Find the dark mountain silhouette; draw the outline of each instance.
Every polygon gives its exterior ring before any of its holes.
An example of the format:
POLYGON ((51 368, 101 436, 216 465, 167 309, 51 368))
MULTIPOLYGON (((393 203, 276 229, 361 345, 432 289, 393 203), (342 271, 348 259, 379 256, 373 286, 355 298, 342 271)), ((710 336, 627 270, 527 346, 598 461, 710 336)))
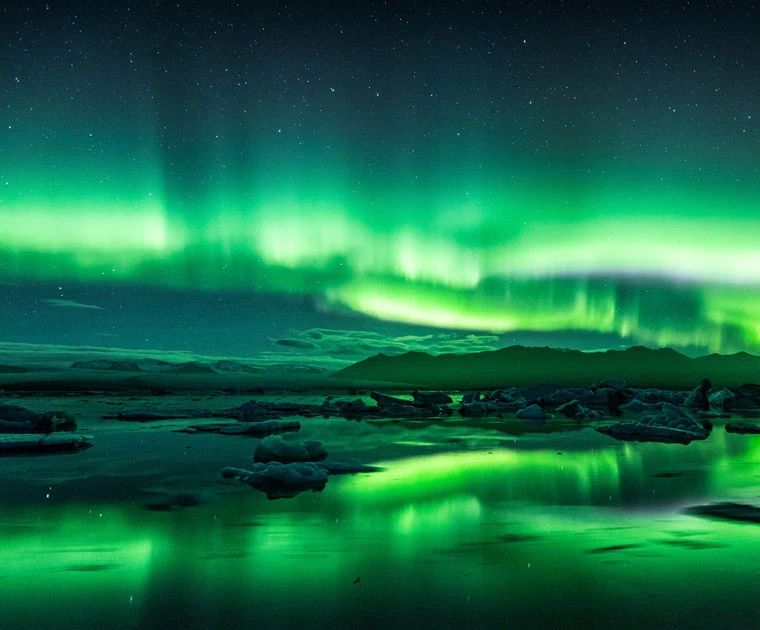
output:
POLYGON ((434 388, 465 389, 485 389, 550 382, 571 385, 586 385, 612 378, 624 379, 631 387, 665 387, 677 389, 693 388, 704 378, 709 378, 714 384, 735 387, 745 383, 760 382, 760 357, 741 352, 733 355, 711 355, 692 359, 669 348, 654 350, 639 346, 623 350, 590 353, 544 347, 511 346, 503 349, 469 354, 446 354, 435 356, 419 352, 411 352, 390 357, 382 353, 352 365, 334 374, 335 378, 375 381, 434 388))

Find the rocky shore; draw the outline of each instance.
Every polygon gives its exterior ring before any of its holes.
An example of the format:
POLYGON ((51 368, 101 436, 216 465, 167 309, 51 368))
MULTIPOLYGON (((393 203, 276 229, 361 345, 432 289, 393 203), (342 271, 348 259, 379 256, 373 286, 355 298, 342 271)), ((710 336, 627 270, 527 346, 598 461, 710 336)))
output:
MULTIPOLYGON (((760 385, 747 384, 736 388, 715 386, 706 378, 690 390, 628 387, 622 379, 609 379, 586 387, 549 384, 503 388, 487 391, 446 392, 414 390, 410 395, 392 395, 378 391, 356 392, 353 397, 327 396, 320 404, 290 400, 252 399, 232 408, 174 408, 163 405, 159 408, 133 409, 102 417, 123 422, 194 421, 174 430, 190 433, 213 433, 262 437, 301 430, 302 418, 342 418, 355 421, 385 419, 430 422, 476 419, 508 419, 523 422, 528 428, 567 422, 586 425, 614 438, 624 440, 687 443, 709 437, 713 419, 760 410, 760 385)), ((71 414, 58 411, 36 412, 19 405, 0 404, 0 433, 33 436, 27 439, 27 448, 42 451, 55 441, 57 448, 79 449, 90 444, 83 436, 69 439, 41 440, 48 434, 76 434, 77 422, 71 414)), ((750 422, 729 422, 725 428, 729 433, 760 434, 760 427, 750 422)), ((0 444, 0 452, 18 448, 19 439, 0 444)))

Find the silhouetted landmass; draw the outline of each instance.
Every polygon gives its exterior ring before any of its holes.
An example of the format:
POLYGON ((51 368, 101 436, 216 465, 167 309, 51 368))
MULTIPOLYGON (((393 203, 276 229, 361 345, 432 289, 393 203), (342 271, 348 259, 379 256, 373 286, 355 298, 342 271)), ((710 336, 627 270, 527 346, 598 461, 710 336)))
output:
POLYGON ((760 426, 752 423, 742 422, 728 422, 725 427, 726 432, 730 433, 745 434, 760 434, 760 426))
POLYGON ((172 363, 151 359, 129 360, 115 360, 100 359, 88 361, 78 361, 73 363, 71 367, 77 369, 100 370, 118 372, 165 372, 179 374, 214 374, 218 373, 211 367, 191 361, 179 363, 172 363))
POLYGON ((5 373, 13 374, 28 373, 32 371, 32 369, 27 367, 10 365, 0 364, 0 374, 5 373))
POLYGON ((416 386, 450 389, 482 389, 550 382, 571 385, 584 385, 612 378, 624 379, 630 387, 661 387, 690 389, 704 377, 725 386, 736 387, 745 383, 760 381, 760 357, 742 352, 730 355, 714 354, 692 359, 669 348, 654 350, 639 346, 624 350, 589 353, 580 351, 533 347, 514 346, 503 349, 470 354, 446 354, 434 356, 416 351, 394 356, 379 354, 336 372, 333 377, 350 380, 380 381, 416 386))
POLYGON ((26 374, 34 372, 56 372, 61 370, 61 368, 42 366, 34 366, 34 367, 4 364, 0 364, 0 374, 26 374))
POLYGON ((696 516, 742 522, 760 523, 760 508, 750 505, 737 503, 726 502, 704 505, 697 505, 686 509, 684 513, 696 516))

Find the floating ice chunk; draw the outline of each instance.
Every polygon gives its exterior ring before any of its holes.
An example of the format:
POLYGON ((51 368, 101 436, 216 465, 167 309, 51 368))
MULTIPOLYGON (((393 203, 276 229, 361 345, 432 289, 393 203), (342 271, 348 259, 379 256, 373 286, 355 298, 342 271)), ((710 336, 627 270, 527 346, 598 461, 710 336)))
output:
POLYGON ((277 461, 285 463, 296 462, 308 462, 324 460, 327 456, 327 451, 320 441, 307 441, 300 443, 287 442, 280 435, 273 435, 262 439, 254 454, 254 461, 264 463, 277 461))
POLYGON ((315 492, 323 490, 328 480, 328 472, 315 463, 311 462, 288 463, 273 462, 265 464, 256 462, 251 470, 229 467, 222 469, 222 477, 236 479, 249 484, 254 488, 264 491, 270 499, 292 497, 303 491, 310 489, 315 492))

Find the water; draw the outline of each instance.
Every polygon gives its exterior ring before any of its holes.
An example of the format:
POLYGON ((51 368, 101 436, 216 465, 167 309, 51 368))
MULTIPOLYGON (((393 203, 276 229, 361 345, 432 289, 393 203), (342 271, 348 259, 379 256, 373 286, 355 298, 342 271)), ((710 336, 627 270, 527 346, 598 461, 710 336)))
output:
POLYGON ((385 472, 332 478, 324 491, 273 501, 243 485, 219 479, 221 465, 246 465, 257 441, 233 437, 171 433, 172 422, 155 428, 92 422, 97 446, 76 456, 0 459, 5 485, 0 494, 0 615, 4 627, 79 628, 123 627, 558 627, 759 627, 760 610, 755 601, 760 585, 760 526, 705 519, 682 513, 686 506, 714 501, 760 502, 760 437, 729 435, 719 425, 707 441, 683 445, 621 443, 588 429, 517 437, 507 432, 521 426, 511 422, 419 427, 410 423, 370 423, 309 419, 297 439, 321 438, 335 455, 385 465, 385 472), (162 510, 146 509, 154 498, 193 488, 201 505, 162 510))

